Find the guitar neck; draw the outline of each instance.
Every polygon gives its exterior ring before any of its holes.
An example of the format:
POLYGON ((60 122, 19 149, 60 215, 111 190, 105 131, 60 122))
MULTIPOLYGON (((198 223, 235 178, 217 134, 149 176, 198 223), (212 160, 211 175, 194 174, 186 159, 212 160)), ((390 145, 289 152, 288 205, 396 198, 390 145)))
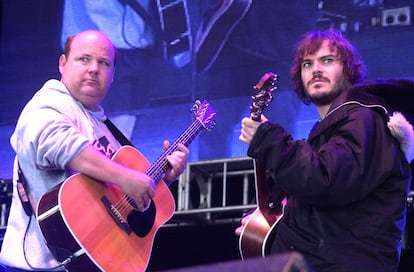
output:
POLYGON ((255 111, 251 113, 250 118, 255 121, 259 122, 261 121, 261 117, 262 113, 261 111, 255 111))
POLYGON ((155 161, 145 172, 149 176, 153 179, 156 184, 161 180, 164 174, 171 166, 168 161, 166 157, 171 154, 178 149, 178 145, 182 144, 187 147, 188 147, 198 134, 204 129, 211 129, 215 125, 215 121, 216 113, 206 100, 202 101, 197 100, 192 107, 191 111, 195 114, 195 119, 192 123, 155 161))
POLYGON ((188 147, 196 137, 204 128, 201 122, 196 118, 191 125, 164 151, 145 172, 148 176, 152 177, 157 184, 162 178, 165 172, 171 168, 171 166, 168 161, 166 157, 176 151, 180 143, 188 147))

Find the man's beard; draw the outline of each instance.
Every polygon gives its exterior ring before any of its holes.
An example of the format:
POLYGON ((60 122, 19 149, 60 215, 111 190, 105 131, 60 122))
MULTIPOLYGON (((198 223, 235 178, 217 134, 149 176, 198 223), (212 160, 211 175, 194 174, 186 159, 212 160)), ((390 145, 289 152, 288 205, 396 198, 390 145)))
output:
POLYGON ((350 85, 343 77, 343 79, 333 86, 331 91, 328 93, 324 93, 318 96, 316 96, 310 97, 310 99, 314 105, 319 106, 323 106, 331 104, 334 99, 335 99, 344 92, 350 87, 350 85))

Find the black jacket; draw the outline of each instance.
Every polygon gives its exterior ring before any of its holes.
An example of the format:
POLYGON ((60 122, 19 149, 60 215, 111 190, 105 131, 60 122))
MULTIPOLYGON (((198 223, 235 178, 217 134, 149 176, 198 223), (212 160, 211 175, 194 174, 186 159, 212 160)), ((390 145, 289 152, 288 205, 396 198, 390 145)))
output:
MULTIPOLYGON (((407 88, 414 92, 414 84, 410 81, 394 80, 369 82, 355 86, 336 99, 327 115, 310 133, 308 140, 294 140, 286 130, 277 124, 266 122, 259 127, 248 149, 248 155, 256 159, 267 171, 268 182, 276 190, 282 189, 286 193, 288 200, 282 219, 278 224, 272 252, 277 253, 294 250, 300 252, 316 271, 396 271, 398 267, 403 229, 405 224, 406 202, 411 180, 412 171, 398 141, 392 136, 387 124, 390 112, 398 109, 396 101, 391 102, 383 93, 393 92, 405 93, 407 88)), ((403 108, 403 112, 409 112, 410 108, 406 102, 407 108, 403 108)))

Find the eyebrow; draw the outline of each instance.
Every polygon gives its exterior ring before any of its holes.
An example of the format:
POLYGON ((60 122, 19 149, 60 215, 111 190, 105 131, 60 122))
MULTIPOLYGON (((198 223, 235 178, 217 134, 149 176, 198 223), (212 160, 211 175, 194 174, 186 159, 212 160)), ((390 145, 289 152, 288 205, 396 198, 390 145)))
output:
MULTIPOLYGON (((317 59, 321 59, 329 57, 334 57, 334 58, 338 57, 338 55, 330 54, 326 54, 328 55, 324 55, 317 58, 317 59)), ((311 58, 303 58, 302 62, 311 60, 311 58)))
MULTIPOLYGON (((92 58, 94 57, 93 54, 87 53, 82 53, 80 54, 75 58, 78 58, 85 57, 92 58)), ((104 60, 110 63, 113 63, 113 61, 111 61, 109 57, 105 56, 101 56, 96 58, 101 61, 104 60)))

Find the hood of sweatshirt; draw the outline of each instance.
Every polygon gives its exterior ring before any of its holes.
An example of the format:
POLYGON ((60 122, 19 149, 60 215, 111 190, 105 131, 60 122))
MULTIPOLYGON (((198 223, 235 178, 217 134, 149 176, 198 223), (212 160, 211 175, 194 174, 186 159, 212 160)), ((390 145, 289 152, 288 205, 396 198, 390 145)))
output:
POLYGON ((414 159, 414 131, 413 127, 414 121, 414 81, 406 79, 377 79, 357 84, 351 87, 346 94, 346 101, 355 101, 364 105, 377 105, 383 107, 388 117, 387 125, 390 130, 392 135, 399 141, 401 150, 404 152, 408 162, 412 163, 414 159))

